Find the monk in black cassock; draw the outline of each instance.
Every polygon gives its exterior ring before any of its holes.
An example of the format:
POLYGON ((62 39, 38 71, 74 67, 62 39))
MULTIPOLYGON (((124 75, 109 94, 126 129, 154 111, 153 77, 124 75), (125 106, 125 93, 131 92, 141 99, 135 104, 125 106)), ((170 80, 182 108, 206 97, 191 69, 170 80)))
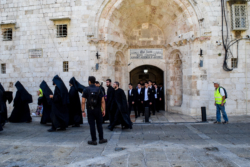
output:
POLYGON ((121 121, 122 127, 122 129, 132 129, 132 123, 130 118, 129 113, 126 96, 123 90, 119 88, 119 82, 115 82, 113 85, 114 89, 115 89, 114 102, 114 106, 116 109, 115 118, 113 123, 107 128, 112 131, 117 124, 117 122, 121 121))
POLYGON ((38 101, 38 105, 43 105, 43 112, 40 123, 43 124, 51 123, 51 116, 50 118, 51 113, 52 103, 52 99, 50 99, 50 95, 54 94, 53 93, 45 81, 42 81, 41 85, 40 83, 40 87, 42 91, 43 96, 41 97, 39 97, 38 101))
POLYGON ((69 125, 73 125, 73 127, 80 127, 80 124, 83 124, 83 119, 82 115, 81 104, 78 92, 82 93, 85 89, 86 88, 82 85, 73 77, 69 82, 71 87, 69 93, 69 102, 70 100, 69 109, 69 125))
POLYGON ((9 104, 11 103, 13 99, 12 92, 6 91, 5 90, 3 86, 2 86, 0 82, 0 131, 4 130, 2 128, 5 124, 6 123, 8 118, 7 115, 7 108, 6 103, 8 99, 9 104))
POLYGON ((30 115, 30 112, 29 103, 31 103, 33 102, 32 97, 19 81, 17 81, 17 83, 15 85, 17 89, 16 95, 14 101, 14 108, 12 112, 10 117, 9 118, 9 122, 16 123, 24 122, 29 123, 33 120, 32 119, 30 115))
POLYGON ((59 127, 59 130, 66 130, 67 126, 68 128, 69 116, 69 111, 68 107, 69 103, 69 97, 68 90, 65 85, 61 78, 57 75, 53 78, 53 85, 55 85, 54 95, 50 95, 50 97, 52 100, 51 121, 52 119, 52 128, 47 131, 51 132, 55 132, 59 127))

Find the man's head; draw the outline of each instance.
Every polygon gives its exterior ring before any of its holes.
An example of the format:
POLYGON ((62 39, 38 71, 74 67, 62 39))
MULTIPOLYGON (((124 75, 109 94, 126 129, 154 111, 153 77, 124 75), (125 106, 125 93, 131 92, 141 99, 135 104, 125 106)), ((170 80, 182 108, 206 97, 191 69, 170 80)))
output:
POLYGON ((100 85, 99 81, 96 81, 95 84, 95 86, 100 87, 100 85))
POLYGON ((133 88, 132 83, 129 83, 129 89, 132 89, 133 88))
POLYGON ((149 87, 150 86, 152 85, 152 81, 150 79, 148 82, 149 87))
POLYGON ((137 89, 141 89, 141 83, 138 83, 137 87, 139 88, 137 89))
POLYGON ((148 88, 148 82, 145 82, 144 86, 146 87, 144 88, 148 88))
POLYGON ((157 83, 155 81, 151 84, 153 84, 153 86, 157 83))
POLYGON ((164 85, 161 83, 160 82, 159 87, 162 87, 164 85))
POLYGON ((107 79, 106 81, 106 85, 107 87, 111 86, 111 79, 107 79))
POLYGON ((113 87, 114 89, 118 89, 119 87, 119 82, 115 81, 117 82, 114 82, 113 87))
POLYGON ((159 88, 158 87, 157 84, 154 85, 155 89, 159 88))
POLYGON ((220 84, 217 80, 216 82, 212 82, 214 83, 214 87, 217 89, 220 85, 220 84))
POLYGON ((89 76, 88 81, 89 85, 95 84, 96 80, 97 79, 93 76, 89 76))

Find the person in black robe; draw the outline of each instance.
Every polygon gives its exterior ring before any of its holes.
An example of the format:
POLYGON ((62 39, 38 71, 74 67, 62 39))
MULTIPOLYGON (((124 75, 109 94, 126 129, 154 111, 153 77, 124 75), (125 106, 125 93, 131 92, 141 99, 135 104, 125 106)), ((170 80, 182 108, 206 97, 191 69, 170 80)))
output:
POLYGON ((0 82, 0 131, 4 129, 1 128, 4 126, 8 119, 7 114, 8 116, 7 109, 6 103, 8 99, 9 104, 11 103, 13 99, 12 92, 9 91, 5 91, 4 87, 3 87, 0 82))
POLYGON ((83 124, 83 120, 82 113, 81 104, 78 92, 83 93, 81 92, 85 90, 81 90, 86 88, 82 85, 73 77, 69 82, 71 87, 69 93, 69 102, 70 100, 69 109, 69 125, 72 125, 74 127, 80 127, 80 124, 83 124))
POLYGON ((114 97, 115 91, 111 84, 111 79, 107 79, 106 82, 106 86, 108 87, 107 92, 106 107, 106 114, 103 119, 104 121, 108 120, 110 121, 109 128, 111 125, 114 121, 115 111, 113 110, 115 110, 113 106, 114 104, 114 97))
POLYGON ((19 81, 17 81, 17 82, 15 85, 17 89, 16 95, 14 101, 14 108, 12 112, 10 117, 9 118, 9 122, 15 123, 19 123, 24 122, 28 123, 32 122, 32 117, 30 116, 30 112, 29 103, 31 103, 33 102, 32 97, 19 81))
POLYGON ((69 107, 68 109, 69 101, 69 97, 68 90, 65 85, 61 78, 57 75, 53 78, 53 85, 55 85, 54 95, 50 95, 50 96, 52 103, 51 118, 52 124, 52 128, 47 131, 51 132, 55 132, 59 127, 59 130, 66 130, 67 126, 68 128, 69 116, 69 107))
POLYGON ((116 109, 115 117, 114 121, 108 129, 112 131, 117 124, 117 122, 121 121, 122 127, 122 129, 132 129, 132 124, 131 120, 129 116, 129 112, 127 102, 126 96, 123 90, 119 88, 119 82, 115 82, 113 85, 114 89, 115 89, 114 102, 114 106, 116 109))
POLYGON ((38 101, 38 105, 43 105, 43 112, 40 123, 43 124, 51 123, 51 119, 50 115, 51 115, 52 102, 50 98, 50 95, 54 94, 53 93, 45 81, 41 81, 43 82, 40 85, 41 91, 42 89, 43 96, 41 97, 39 97, 38 101))

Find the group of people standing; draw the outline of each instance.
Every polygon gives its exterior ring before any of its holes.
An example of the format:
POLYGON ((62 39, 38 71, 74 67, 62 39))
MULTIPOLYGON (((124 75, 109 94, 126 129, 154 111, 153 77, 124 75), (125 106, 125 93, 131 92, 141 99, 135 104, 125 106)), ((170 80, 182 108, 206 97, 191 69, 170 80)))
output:
POLYGON ((157 85, 156 82, 152 82, 150 79, 148 82, 143 83, 139 82, 136 89, 134 89, 132 84, 131 83, 129 84, 128 97, 129 112, 130 114, 133 106, 135 113, 135 118, 140 117, 140 115, 144 116, 146 106, 147 107, 148 107, 150 112, 150 116, 151 114, 155 115, 155 112, 159 112, 160 109, 163 103, 163 93, 162 84, 157 85))

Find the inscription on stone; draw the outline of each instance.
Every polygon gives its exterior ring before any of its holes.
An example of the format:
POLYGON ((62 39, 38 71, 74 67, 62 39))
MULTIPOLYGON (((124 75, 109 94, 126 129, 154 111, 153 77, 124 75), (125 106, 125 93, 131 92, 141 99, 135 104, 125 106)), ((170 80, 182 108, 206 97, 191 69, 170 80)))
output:
POLYGON ((163 49, 131 49, 130 52, 130 59, 163 59, 163 49))
POLYGON ((43 49, 30 49, 29 52, 29 58, 42 58, 43 56, 43 49))

